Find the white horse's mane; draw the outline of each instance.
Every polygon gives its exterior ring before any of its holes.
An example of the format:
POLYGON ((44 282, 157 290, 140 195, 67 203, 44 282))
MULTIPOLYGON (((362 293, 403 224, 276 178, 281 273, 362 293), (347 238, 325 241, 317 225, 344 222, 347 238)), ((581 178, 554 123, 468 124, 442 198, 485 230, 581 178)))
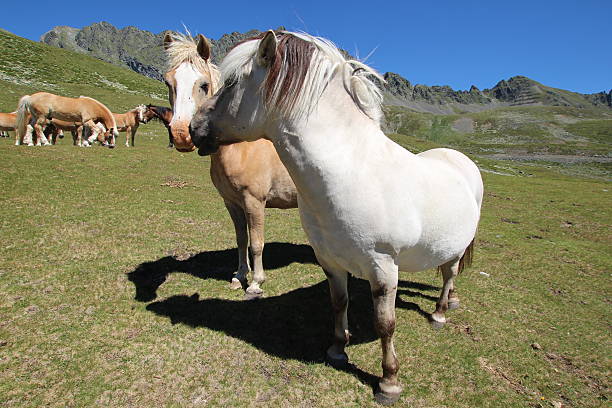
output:
POLYGON ((189 62, 199 71, 210 76, 212 91, 213 95, 219 89, 220 75, 218 67, 209 60, 204 60, 199 54, 197 50, 197 43, 190 33, 184 34, 172 32, 170 35, 173 41, 169 43, 166 52, 168 59, 168 70, 174 70, 184 62, 189 62))
MULTIPOLYGON (((344 87, 360 110, 378 124, 382 116, 381 106, 383 97, 379 87, 368 77, 372 76, 384 82, 383 78, 373 69, 359 61, 346 59, 331 41, 303 33, 279 32, 277 34, 278 45, 276 61, 269 70, 262 88, 264 95, 266 109, 270 112, 276 112, 283 116, 292 118, 307 117, 317 104, 320 97, 335 74, 339 73, 342 77, 344 87)), ((250 73, 263 35, 240 44, 228 53, 221 64, 222 81, 227 84, 237 82, 250 73)))

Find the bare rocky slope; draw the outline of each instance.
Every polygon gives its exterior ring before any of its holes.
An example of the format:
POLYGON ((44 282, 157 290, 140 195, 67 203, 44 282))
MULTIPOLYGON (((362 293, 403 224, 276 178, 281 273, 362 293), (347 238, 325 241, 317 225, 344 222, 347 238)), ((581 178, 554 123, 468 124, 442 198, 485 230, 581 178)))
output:
MULTIPOLYGON (((490 89, 480 90, 473 85, 469 91, 455 90, 448 86, 438 86, 414 85, 398 74, 388 72, 383 75, 387 83, 383 85, 386 105, 404 107, 414 111, 441 114, 452 114, 466 112, 477 112, 507 106, 541 105, 546 106, 564 106, 580 108, 604 107, 612 108, 612 90, 591 94, 584 94, 548 87, 524 76, 516 76, 499 82, 490 89)), ((162 43, 166 31, 156 34, 130 26, 120 29, 106 22, 99 22, 81 29, 65 26, 58 26, 41 36, 41 42, 54 46, 88 54, 114 64, 127 67, 138 73, 160 80, 165 68, 165 60, 162 43)), ((235 43, 260 33, 257 29, 244 33, 234 32, 223 36, 217 40, 211 39, 214 63, 218 63, 235 43)))

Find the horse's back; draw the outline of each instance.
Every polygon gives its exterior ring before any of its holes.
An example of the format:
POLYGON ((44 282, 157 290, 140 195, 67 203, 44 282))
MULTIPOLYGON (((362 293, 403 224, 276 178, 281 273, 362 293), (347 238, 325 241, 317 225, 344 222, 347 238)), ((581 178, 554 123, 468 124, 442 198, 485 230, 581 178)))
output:
POLYGON ((483 184, 481 175, 479 170, 475 163, 464 154, 454 149, 442 148, 435 148, 420 153, 416 156, 423 158, 442 161, 441 162, 454 169, 465 178, 480 208, 482 202, 483 192, 483 184))

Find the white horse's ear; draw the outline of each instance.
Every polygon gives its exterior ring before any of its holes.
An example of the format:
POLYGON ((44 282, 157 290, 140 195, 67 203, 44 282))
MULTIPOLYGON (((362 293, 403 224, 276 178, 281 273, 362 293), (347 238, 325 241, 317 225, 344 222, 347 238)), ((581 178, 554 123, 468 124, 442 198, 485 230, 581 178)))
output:
POLYGON ((208 60, 210 58, 211 52, 209 41, 202 34, 198 34, 198 42, 197 49, 198 53, 204 60, 208 60))
POLYGON ((171 34, 169 32, 165 34, 163 41, 163 45, 165 50, 167 50, 170 46, 170 45, 173 41, 171 34))
POLYGON ((268 31, 260 42, 258 52, 258 56, 257 60, 260 65, 264 66, 268 66, 272 64, 274 60, 276 55, 277 45, 277 40, 274 31, 268 29, 268 31))

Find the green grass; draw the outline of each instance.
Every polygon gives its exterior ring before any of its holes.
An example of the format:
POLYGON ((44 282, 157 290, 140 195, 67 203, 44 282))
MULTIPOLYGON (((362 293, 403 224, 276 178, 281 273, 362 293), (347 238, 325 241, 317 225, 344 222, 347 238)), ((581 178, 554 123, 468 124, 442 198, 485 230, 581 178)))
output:
MULTIPOLYGON (((241 293, 228 290, 228 282, 237 262, 232 224, 208 176, 209 160, 165 149, 165 131, 157 125, 141 126, 135 149, 74 148, 66 143, 48 148, 14 147, 6 140, 0 141, 1 168, 0 293, 0 376, 0 404, 4 406, 221 406, 374 406, 370 382, 380 374, 380 347, 373 331, 368 287, 363 281, 351 280, 350 324, 353 336, 348 352, 357 369, 345 373, 323 365, 322 356, 331 339, 331 311, 323 272, 312 263, 296 210, 267 210, 266 297, 256 302, 243 301, 241 293)), ((480 164, 515 176, 484 173, 486 192, 475 263, 458 281, 463 308, 448 314, 450 324, 441 331, 432 331, 423 315, 433 310, 441 281, 434 271, 402 275, 397 306, 396 348, 401 362, 401 380, 405 387, 399 406, 510 406, 552 406, 553 401, 576 407, 607 406, 609 396, 610 296, 610 183, 566 177, 545 168, 503 164, 479 159, 480 164)), ((423 149, 433 146, 399 135, 400 144, 423 149)))
MULTIPOLYGON (((612 149, 612 110, 605 108, 597 108, 581 109, 569 107, 534 106, 504 107, 481 112, 450 115, 438 115, 414 112, 401 107, 385 106, 386 127, 389 132, 406 135, 438 144, 457 148, 473 154, 507 153, 508 155, 523 154, 543 154, 591 156, 596 157, 609 157, 612 149), (462 120, 471 123, 471 128, 465 129, 454 125, 462 120)), ((576 174, 587 174, 582 167, 576 174)))

